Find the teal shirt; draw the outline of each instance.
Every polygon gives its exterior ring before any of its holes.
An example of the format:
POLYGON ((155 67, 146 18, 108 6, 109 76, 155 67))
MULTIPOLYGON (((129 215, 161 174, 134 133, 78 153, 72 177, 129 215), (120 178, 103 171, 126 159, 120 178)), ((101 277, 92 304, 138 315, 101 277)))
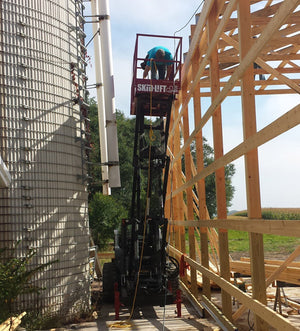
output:
MULTIPOLYGON (((171 52, 166 48, 162 46, 157 46, 148 51, 148 58, 150 59, 154 59, 156 54, 157 50, 162 49, 165 51, 165 55, 164 59, 167 60, 171 60, 172 62, 173 58, 171 52)), ((171 62, 158 62, 156 63, 160 65, 163 64, 170 65, 173 63, 171 62)), ((147 61, 147 65, 150 66, 150 61, 147 61)))

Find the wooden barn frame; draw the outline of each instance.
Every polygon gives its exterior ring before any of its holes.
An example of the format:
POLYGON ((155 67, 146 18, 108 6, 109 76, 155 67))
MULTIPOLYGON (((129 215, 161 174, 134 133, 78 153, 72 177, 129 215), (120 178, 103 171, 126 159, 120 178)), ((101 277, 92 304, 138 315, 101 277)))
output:
POLYGON ((170 239, 169 252, 191 267, 190 276, 182 276, 182 286, 188 286, 192 295, 198 298, 197 279, 201 273, 202 281, 202 291, 198 301, 218 313, 211 302, 211 281, 215 283, 221 288, 222 314, 233 324, 246 309, 250 309, 255 315, 255 330, 268 330, 270 325, 279 330, 297 330, 287 320, 267 306, 266 287, 274 281, 280 279, 280 275, 300 253, 300 246, 290 255, 284 263, 266 273, 264 257, 263 234, 270 234, 300 237, 300 220, 291 221, 262 219, 259 176, 258 147, 300 124, 300 108, 299 104, 269 124, 258 131, 256 124, 256 114, 255 95, 300 93, 299 79, 300 41, 299 37, 300 23, 299 0, 267 1, 251 0, 206 0, 195 26, 191 26, 191 39, 189 51, 186 57, 182 71, 182 88, 173 106, 168 147, 171 160, 169 181, 165 209, 170 222, 170 239), (250 250, 250 263, 252 283, 252 298, 233 285, 231 281, 233 267, 228 248, 228 229, 245 231, 249 233, 250 250), (244 156, 248 219, 227 216, 224 166, 244 156), (224 154, 221 107, 224 100, 230 96, 240 97, 243 122, 243 141, 224 154), (205 190, 205 178, 215 172, 216 184, 217 217, 211 221, 207 212, 205 190), (214 162, 205 168, 203 162, 203 139, 202 130, 210 119, 212 123, 213 133, 214 162), (211 103, 204 113, 201 113, 201 97, 211 97, 211 103), (242 305, 236 313, 232 313, 232 297, 237 299, 242 305), (196 162, 194 162, 191 153, 191 142, 196 145, 196 162), (189 126, 193 116, 194 130, 190 132, 189 126), (185 231, 188 231, 188 241, 185 240, 185 231), (194 240, 200 237, 200 245, 194 240), (183 170, 182 163, 183 155, 185 164, 183 170))

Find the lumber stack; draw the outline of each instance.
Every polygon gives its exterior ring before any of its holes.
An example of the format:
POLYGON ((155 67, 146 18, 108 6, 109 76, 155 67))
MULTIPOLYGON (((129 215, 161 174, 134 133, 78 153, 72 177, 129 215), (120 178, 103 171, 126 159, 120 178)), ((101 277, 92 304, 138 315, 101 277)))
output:
MULTIPOLYGON (((276 278, 276 280, 293 284, 300 285, 300 262, 291 262, 276 278)), ((251 276, 251 270, 250 259, 246 258, 242 258, 241 260, 237 261, 231 261, 230 264, 231 271, 240 273, 244 275, 247 275, 251 276)), ((272 275, 280 265, 285 261, 273 260, 265 260, 265 273, 266 279, 272 275)))

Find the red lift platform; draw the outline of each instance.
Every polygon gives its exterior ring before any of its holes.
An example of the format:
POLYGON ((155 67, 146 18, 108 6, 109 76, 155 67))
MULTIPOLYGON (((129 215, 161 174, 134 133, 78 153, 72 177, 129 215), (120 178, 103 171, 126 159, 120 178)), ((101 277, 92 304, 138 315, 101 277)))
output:
POLYGON ((137 115, 137 112, 142 112, 144 116, 167 116, 171 109, 172 103, 180 89, 181 83, 182 44, 182 37, 142 34, 137 34, 136 39, 133 62, 133 75, 131 91, 131 115, 137 115), (173 60, 167 62, 172 62, 173 70, 169 80, 143 79, 143 70, 140 64, 144 61, 147 61, 146 56, 148 50, 143 50, 142 45, 146 38, 147 45, 152 41, 153 41, 152 47, 169 45, 172 45, 172 49, 168 47, 173 56, 173 60), (156 45, 158 39, 160 43, 165 42, 163 45, 156 45), (144 53, 140 54, 142 50, 144 53))

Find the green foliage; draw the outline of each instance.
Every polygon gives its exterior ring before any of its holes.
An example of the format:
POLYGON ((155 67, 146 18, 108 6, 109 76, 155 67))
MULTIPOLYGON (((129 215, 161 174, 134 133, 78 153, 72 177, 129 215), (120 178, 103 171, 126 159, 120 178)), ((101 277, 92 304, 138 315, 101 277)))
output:
POLYGON ((118 140, 119 156, 120 166, 121 188, 112 188, 112 194, 115 199, 121 203, 127 212, 129 212, 131 204, 132 189, 133 181, 133 165, 132 165, 134 145, 135 125, 135 118, 126 118, 122 112, 118 111, 117 110, 116 114, 118 129, 118 140))
MULTIPOLYGON (((119 157, 120 165, 121 187, 112 189, 112 197, 119 208, 123 207, 121 213, 123 218, 128 218, 131 204, 133 176, 133 165, 132 163, 133 157, 135 126, 135 118, 127 118, 121 111, 117 111, 116 115, 118 130, 119 157)), ((103 240, 104 247, 113 234, 114 224, 118 225, 113 216, 109 221, 109 215, 105 216, 106 220, 99 220, 103 216, 98 216, 90 209, 90 224, 94 238, 100 247, 103 240), (108 240, 104 239, 109 234, 108 240), (103 221, 105 225, 100 225, 103 221)), ((99 137, 97 107, 95 100, 91 98, 90 103, 91 135, 92 145, 93 147, 90 156, 90 160, 94 163, 100 164, 99 137)), ((90 167, 90 175, 93 179, 89 189, 90 197, 90 203, 89 208, 95 210, 97 202, 93 199, 96 193, 102 191, 101 181, 101 167, 99 165, 90 167)), ((211 217, 216 216, 216 199, 215 178, 214 173, 206 178, 206 203, 211 217)), ((227 207, 230 207, 234 192, 231 179, 235 172, 234 165, 225 166, 226 196, 227 194, 227 207)), ((213 162, 214 154, 214 150, 208 144, 204 137, 203 150, 204 148, 204 167, 213 162)), ((142 173, 141 180, 141 201, 145 201, 146 182, 146 178, 142 173)), ((192 153, 195 157, 195 145, 192 145, 192 153)), ((153 125, 160 125, 158 119, 153 125)), ((156 140, 160 139, 157 135, 156 140)), ((153 203, 154 197, 151 198, 153 203)), ((184 169, 184 161, 183 163, 183 171, 184 169)), ((99 201, 99 197, 95 199, 99 201)))
MULTIPOLYGON (((213 173, 206 177, 205 181, 206 199, 206 203, 209 214, 211 218, 215 217, 217 212, 216 193, 215 174, 213 173)), ((225 166, 225 180, 226 200, 227 208, 229 208, 234 195, 235 189, 232 184, 232 178, 235 173, 235 168, 233 164, 228 164, 230 165, 225 166)), ((214 150, 207 142, 206 138, 203 138, 203 146, 204 164, 204 168, 211 164, 214 160, 214 150)), ((192 143, 191 148, 191 153, 194 159, 196 165, 196 147, 195 143, 192 143)))
POLYGON ((97 105, 94 99, 89 100, 90 109, 89 111, 90 125, 91 141, 92 145, 92 149, 89 156, 89 160, 94 164, 89 170, 89 174, 92 178, 92 182, 90 182, 89 189, 89 194, 90 198, 97 192, 102 190, 101 181, 101 170, 100 161, 101 163, 100 154, 99 136, 98 119, 98 114, 97 105))
POLYGON ((32 249, 27 249, 24 257, 15 257, 17 248, 20 243, 18 241, 11 253, 10 257, 5 259, 2 254, 9 249, 2 249, 0 252, 1 261, 5 261, 0 263, 0 322, 5 320, 12 315, 12 307, 13 303, 19 295, 29 293, 39 293, 42 289, 31 284, 30 280, 35 273, 44 269, 48 266, 56 261, 48 263, 43 264, 34 268, 29 269, 28 267, 31 259, 37 253, 32 249))
POLYGON ((98 245, 99 249, 103 249, 107 246, 108 242, 114 238, 114 229, 118 228, 122 219, 126 217, 126 212, 123 206, 116 200, 111 196, 107 196, 97 192, 93 196, 89 204, 89 213, 90 225, 92 230, 92 234, 95 244, 98 245))

